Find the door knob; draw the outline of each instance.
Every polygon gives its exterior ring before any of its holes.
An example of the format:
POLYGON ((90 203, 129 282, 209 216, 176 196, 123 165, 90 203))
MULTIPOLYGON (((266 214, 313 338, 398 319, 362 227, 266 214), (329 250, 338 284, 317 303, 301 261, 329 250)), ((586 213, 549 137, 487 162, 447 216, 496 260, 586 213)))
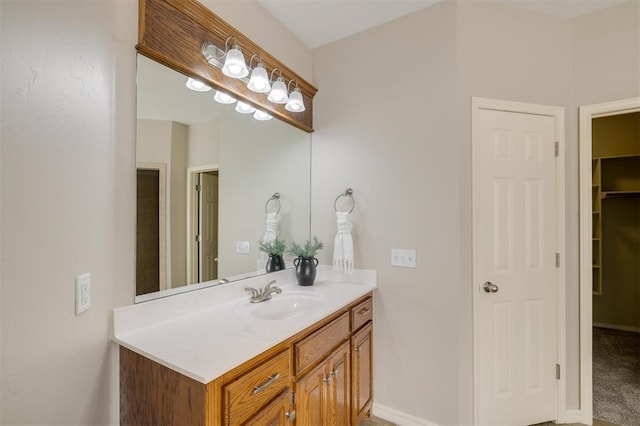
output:
POLYGON ((483 284, 483 288, 485 292, 490 293, 494 293, 498 292, 499 288, 498 286, 488 281, 483 284))

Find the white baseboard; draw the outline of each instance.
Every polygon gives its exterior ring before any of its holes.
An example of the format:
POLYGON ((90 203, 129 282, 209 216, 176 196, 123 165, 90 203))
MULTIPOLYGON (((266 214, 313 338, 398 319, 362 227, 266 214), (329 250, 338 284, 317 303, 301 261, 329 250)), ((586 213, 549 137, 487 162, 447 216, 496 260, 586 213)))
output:
POLYGON ((584 423, 583 420, 582 411, 578 409, 567 409, 565 412, 565 423, 584 423))
POLYGON ((372 414, 377 417, 397 424, 400 426, 440 426, 436 424, 399 411, 374 402, 372 406, 372 414))
POLYGON ((640 333, 640 327, 638 327, 619 325, 602 323, 598 323, 594 322, 593 325, 595 327, 613 329, 617 330, 633 332, 640 333))

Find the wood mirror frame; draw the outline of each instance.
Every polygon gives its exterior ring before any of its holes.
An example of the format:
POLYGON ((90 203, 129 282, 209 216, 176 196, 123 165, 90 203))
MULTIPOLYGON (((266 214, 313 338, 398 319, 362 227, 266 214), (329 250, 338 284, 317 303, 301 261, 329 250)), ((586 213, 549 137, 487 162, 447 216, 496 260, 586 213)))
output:
POLYGON ((215 89, 219 89, 242 101, 269 113, 283 121, 309 133, 313 132, 313 99, 317 89, 293 71, 196 0, 139 0, 139 32, 137 50, 142 54, 182 73, 202 80, 215 89), (255 93, 248 89, 243 81, 226 76, 216 67, 208 63, 202 53, 202 43, 209 42, 224 50, 225 42, 229 36, 234 36, 247 60, 255 53, 259 54, 268 72, 278 67, 287 83, 291 80, 295 80, 302 93, 306 108, 304 112, 294 113, 286 110, 284 105, 272 103, 267 100, 267 94, 255 93))

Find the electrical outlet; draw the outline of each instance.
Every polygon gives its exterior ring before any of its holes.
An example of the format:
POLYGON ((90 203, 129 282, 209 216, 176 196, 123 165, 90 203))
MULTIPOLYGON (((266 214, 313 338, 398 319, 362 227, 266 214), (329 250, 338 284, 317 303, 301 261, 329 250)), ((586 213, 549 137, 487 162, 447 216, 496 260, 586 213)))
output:
POLYGON ((250 242, 248 241, 236 241, 236 252, 239 254, 249 254, 250 252, 250 242))
POLYGON ((394 266, 410 268, 416 268, 416 250, 398 249, 391 249, 391 265, 394 266))
POLYGON ((76 315, 79 315, 85 311, 90 308, 91 302, 91 277, 89 273, 75 277, 75 285, 76 289, 75 293, 76 307, 76 315))

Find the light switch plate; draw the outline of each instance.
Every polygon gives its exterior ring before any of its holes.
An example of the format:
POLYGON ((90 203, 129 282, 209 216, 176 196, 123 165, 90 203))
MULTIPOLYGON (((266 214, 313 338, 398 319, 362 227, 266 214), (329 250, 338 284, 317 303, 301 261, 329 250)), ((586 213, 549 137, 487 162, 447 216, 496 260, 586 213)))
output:
POLYGON ((250 252, 250 242, 248 241, 236 241, 236 252, 239 254, 249 254, 250 252))
POLYGON ((409 268, 416 268, 416 250, 408 249, 396 249, 392 248, 391 253, 391 265, 394 266, 409 268))
POLYGON ((91 302, 91 277, 89 273, 75 277, 75 285, 76 289, 75 293, 76 309, 76 315, 79 315, 85 311, 90 308, 91 302))

